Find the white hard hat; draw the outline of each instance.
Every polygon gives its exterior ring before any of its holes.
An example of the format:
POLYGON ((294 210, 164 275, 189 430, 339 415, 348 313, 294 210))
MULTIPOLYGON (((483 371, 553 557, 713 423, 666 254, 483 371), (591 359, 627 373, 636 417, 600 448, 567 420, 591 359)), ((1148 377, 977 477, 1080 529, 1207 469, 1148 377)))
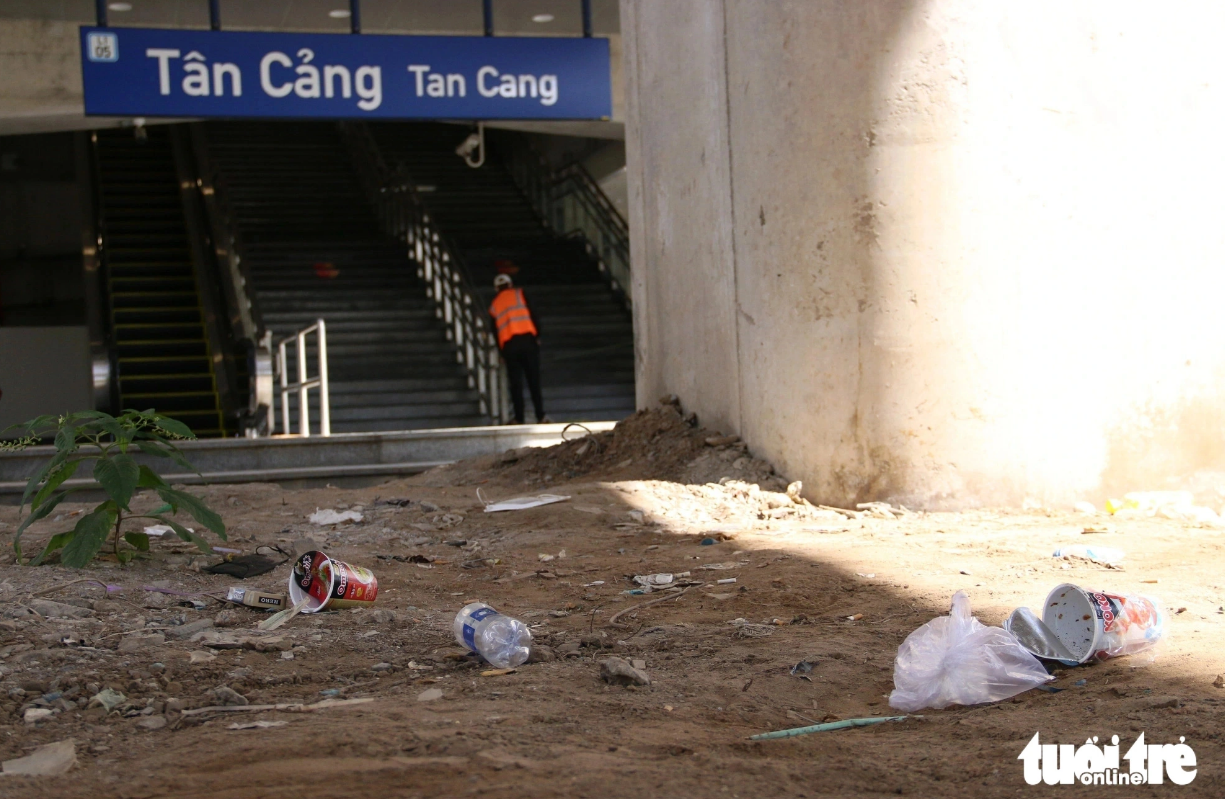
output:
POLYGON ((512 284, 512 280, 510 276, 506 274, 498 274, 494 279, 493 284, 496 289, 509 288, 512 284))

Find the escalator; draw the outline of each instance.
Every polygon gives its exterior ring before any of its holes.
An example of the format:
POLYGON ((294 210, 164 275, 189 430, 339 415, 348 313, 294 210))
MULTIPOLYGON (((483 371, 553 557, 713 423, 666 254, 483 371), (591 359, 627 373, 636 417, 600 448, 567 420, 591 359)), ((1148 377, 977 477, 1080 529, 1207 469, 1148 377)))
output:
POLYGON ((98 130, 94 135, 97 175, 98 209, 120 409, 153 409, 186 423, 199 437, 224 436, 226 431, 208 342, 168 125, 148 128, 139 139, 131 129, 98 130))

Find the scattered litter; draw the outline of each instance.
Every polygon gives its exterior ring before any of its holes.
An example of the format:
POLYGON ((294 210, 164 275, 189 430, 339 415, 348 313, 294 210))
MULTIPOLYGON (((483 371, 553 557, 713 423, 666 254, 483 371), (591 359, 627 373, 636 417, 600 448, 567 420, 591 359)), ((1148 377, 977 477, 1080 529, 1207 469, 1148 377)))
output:
POLYGON ((148 536, 155 537, 159 537, 174 531, 169 525, 151 525, 143 527, 143 533, 148 536))
POLYGON ((1218 526, 1222 524, 1222 518, 1210 508, 1195 505, 1193 494, 1188 491, 1151 491, 1127 493, 1122 500, 1111 499, 1106 502, 1106 510, 1113 515, 1123 517, 1131 515, 1158 516, 1173 520, 1189 521, 1218 526))
POLYGON ((24 722, 28 724, 34 724, 45 719, 49 718, 54 715, 54 711, 44 708, 36 708, 32 707, 26 709, 23 716, 24 722))
POLYGON ((864 618, 864 613, 857 613, 844 617, 849 621, 858 621, 864 618))
POLYGON ((605 581, 601 580, 597 580, 583 585, 584 588, 591 587, 600 586, 605 584, 605 581))
POLYGON ((378 590, 378 580, 370 570, 330 558, 320 551, 310 551, 299 557, 289 577, 289 597, 296 607, 303 602, 307 603, 300 612, 313 613, 326 609, 370 606, 376 601, 378 590))
POLYGON ((6 775, 57 776, 65 774, 77 763, 75 741, 66 740, 41 746, 28 756, 5 761, 2 765, 2 773, 6 775))
POLYGON ((473 602, 462 608, 453 621, 453 632, 457 643, 480 656, 495 668, 504 669, 519 667, 529 659, 532 640, 531 632, 523 622, 500 613, 485 603, 473 602))
POLYGON ((228 726, 227 729, 234 730, 261 729, 273 728, 287 725, 288 721, 259 720, 248 722, 236 722, 228 726))
POLYGON ((765 637, 772 635, 775 629, 773 625, 751 623, 743 618, 738 618, 727 623, 734 625, 737 636, 742 638, 765 637))
POLYGON ((671 573, 657 573, 646 575, 635 575, 632 579, 635 584, 649 588, 653 588, 671 585, 674 581, 674 575, 671 573))
MULTIPOLYGON (((289 558, 274 559, 263 554, 255 554, 234 556, 230 554, 220 563, 207 567, 204 571, 214 574, 231 576, 241 580, 265 574, 286 562, 289 558)), ((214 547, 214 551, 222 551, 218 548, 214 547)), ((231 553, 238 551, 230 549, 231 553)))
POLYGON ((500 669, 495 669, 485 670, 481 672, 481 677, 486 677, 503 676, 516 673, 518 669, 514 668, 504 668, 500 669))
POLYGON ((611 657, 601 662, 600 676, 603 681, 610 684, 631 685, 650 685, 650 678, 641 670, 636 668, 623 658, 617 657, 611 657))
POLYGON ((275 594, 239 587, 232 587, 227 590, 226 601, 251 607, 273 610, 285 610, 288 606, 288 598, 283 594, 275 594))
POLYGON ((802 727, 763 733, 750 736, 750 740, 761 740, 793 737, 817 732, 838 730, 848 728, 868 726, 886 722, 906 720, 910 716, 894 716, 890 717, 877 717, 848 719, 802 727))
POLYGON ((704 546, 708 546, 717 544, 719 542, 714 538, 709 537, 702 539, 699 543, 699 545, 704 546))
MULTIPOLYGON (((1042 623, 1047 632, 1042 633, 1043 645, 1030 648, 1027 641, 1022 641, 1032 653, 1042 657, 1042 646, 1051 649, 1050 632, 1064 649, 1057 653, 1055 659, 1067 659, 1060 654, 1070 654, 1072 660, 1079 663, 1134 654, 1151 648, 1161 639, 1164 631, 1164 621, 1159 602, 1149 597, 1116 595, 1093 591, 1070 584, 1060 584, 1045 599, 1042 623)), ((1027 611, 1030 628, 1037 620, 1027 611)))
POLYGON ((88 703, 88 707, 101 706, 108 713, 126 701, 127 697, 123 694, 110 688, 106 688, 93 696, 88 703))
POLYGON ((549 562, 554 560, 555 556, 551 554, 540 553, 542 554, 538 554, 538 560, 542 562, 549 562))
POLYGON ((749 565, 749 561, 744 561, 740 562, 729 562, 710 564, 706 564, 699 567, 700 570, 727 570, 739 568, 749 565))
POLYGON ((1086 501, 1079 501, 1074 504, 1073 509, 1077 512, 1087 515, 1096 515, 1097 510, 1094 504, 1086 501))
POLYGON ((443 697, 443 691, 439 688, 429 688, 418 694, 416 698, 418 702, 429 702, 438 700, 443 697))
POLYGON ((1064 691, 1066 689, 1058 688, 1048 685, 1040 685, 1035 687, 1039 690, 1053 694, 1064 691))
POLYGON ((180 711, 182 716, 187 717, 215 713, 280 711, 297 712, 309 712, 334 708, 343 708, 367 704, 375 701, 374 697, 364 697, 349 699, 326 699, 312 704, 306 705, 299 703, 289 703, 258 705, 232 706, 213 706, 180 711))
POLYGON ((797 676, 811 674, 814 669, 814 663, 807 660, 802 660, 790 668, 790 674, 797 676))
POLYGON ((1080 558, 1110 566, 1120 563, 1125 558, 1125 553, 1119 549, 1107 547, 1098 547, 1078 544, 1059 548, 1053 552, 1052 557, 1065 559, 1074 558, 1080 558))
POLYGON ((1076 665, 1080 662, 1061 642, 1055 632, 1051 629, 1028 608, 1016 608, 1004 623, 1004 628, 1014 635, 1029 652, 1040 658, 1059 661, 1066 665, 1076 665))
POLYGON ((258 624, 258 629, 264 631, 272 631, 277 629, 284 624, 306 609, 310 601, 310 597, 302 597, 294 606, 278 612, 258 624))
POLYGON ((856 573, 856 576, 868 579, 872 579, 876 577, 876 573, 856 573))
POLYGON ((1074 682, 1073 681, 1073 685, 1077 687, 1083 687, 1087 685, 1087 679, 1081 679, 1074 682))
POLYGON ((936 618, 911 633, 902 644, 896 656, 894 677, 895 689, 889 697, 889 706, 909 712, 929 707, 940 709, 954 704, 971 705, 1002 700, 1052 680, 1038 659, 1021 645, 1011 633, 1001 628, 985 626, 972 616, 969 599, 965 592, 959 591, 953 596, 950 615, 936 618))
POLYGON ((726 578, 715 580, 716 584, 721 585, 732 584, 737 583, 737 578, 726 578))
POLYGON ((527 509, 569 500, 571 496, 545 494, 529 497, 518 497, 485 504, 484 511, 489 512, 510 511, 527 509))
POLYGON ((317 508, 315 513, 311 514, 307 519, 313 524, 320 526, 334 525, 349 522, 356 523, 363 521, 363 514, 357 511, 349 510, 341 512, 331 509, 327 509, 321 510, 317 508))
POLYGON ((1086 525, 1081 531, 1082 534, 1105 534, 1112 533, 1115 531, 1113 526, 1108 524, 1098 524, 1096 525, 1086 525))

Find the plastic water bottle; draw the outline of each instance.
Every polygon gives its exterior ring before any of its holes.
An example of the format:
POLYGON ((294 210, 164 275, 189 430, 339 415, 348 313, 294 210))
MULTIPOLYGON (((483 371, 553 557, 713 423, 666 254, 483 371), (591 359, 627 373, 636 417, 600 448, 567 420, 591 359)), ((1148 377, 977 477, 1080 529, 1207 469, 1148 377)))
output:
POLYGON ((496 668, 514 668, 526 662, 529 657, 532 636, 527 626, 519 620, 503 615, 487 604, 478 602, 467 605, 457 615, 452 626, 457 642, 471 651, 475 652, 496 668))

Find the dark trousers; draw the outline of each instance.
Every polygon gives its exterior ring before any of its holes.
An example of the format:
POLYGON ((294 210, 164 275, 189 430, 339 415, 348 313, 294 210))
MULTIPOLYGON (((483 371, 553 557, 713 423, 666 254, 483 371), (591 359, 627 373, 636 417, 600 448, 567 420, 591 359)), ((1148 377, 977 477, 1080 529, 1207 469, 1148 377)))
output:
POLYGON ((523 393, 523 384, 525 375, 531 396, 537 420, 543 419, 545 415, 541 390, 539 347, 535 336, 528 334, 522 334, 513 337, 507 341, 502 350, 502 354, 507 366, 515 421, 518 425, 524 423, 525 411, 523 393))

